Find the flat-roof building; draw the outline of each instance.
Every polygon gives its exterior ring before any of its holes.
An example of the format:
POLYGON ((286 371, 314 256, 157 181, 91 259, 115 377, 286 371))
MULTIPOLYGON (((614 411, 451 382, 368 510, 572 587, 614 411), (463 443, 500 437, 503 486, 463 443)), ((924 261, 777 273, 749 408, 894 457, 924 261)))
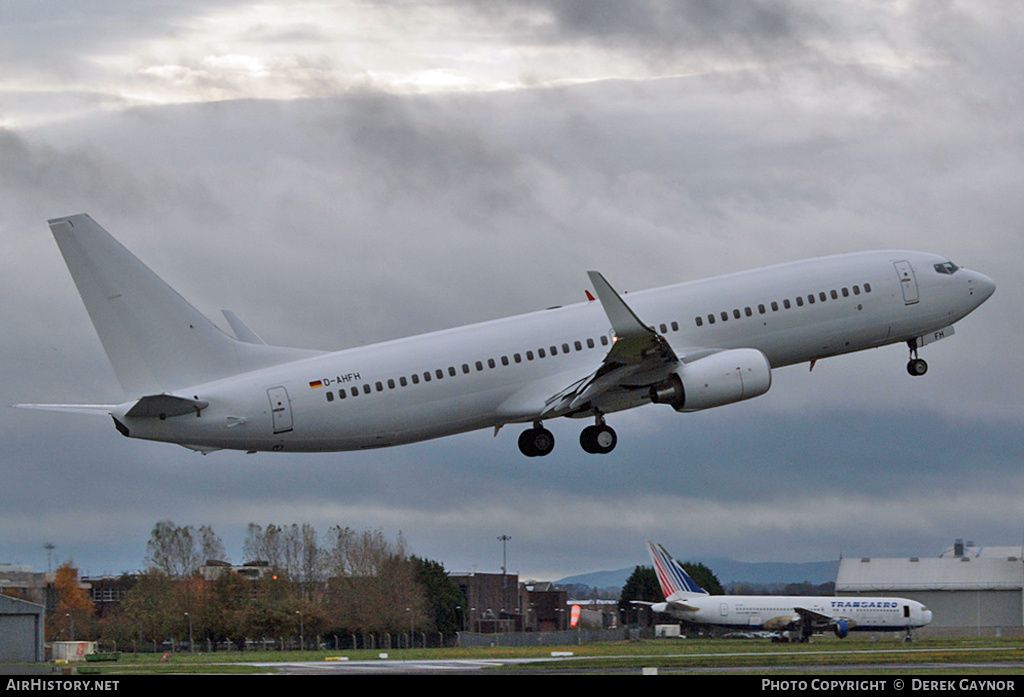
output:
POLYGON ((896 595, 923 602, 933 613, 933 623, 923 630, 929 633, 985 634, 1024 633, 1024 556, 1020 547, 983 547, 959 540, 936 557, 884 558, 845 558, 840 560, 836 583, 836 594, 845 596, 882 595, 896 595))

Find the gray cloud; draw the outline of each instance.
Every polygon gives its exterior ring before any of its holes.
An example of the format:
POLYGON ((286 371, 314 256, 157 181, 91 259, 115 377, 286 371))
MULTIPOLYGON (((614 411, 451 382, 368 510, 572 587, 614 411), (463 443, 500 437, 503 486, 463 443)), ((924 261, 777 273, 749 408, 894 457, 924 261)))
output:
MULTIPOLYGON (((229 306, 270 341, 326 348, 349 346, 582 300, 587 268, 600 268, 620 290, 637 289, 804 257, 882 246, 932 250, 995 277, 1000 290, 950 338, 925 349, 932 368, 925 380, 907 380, 904 347, 892 347, 777 372, 771 393, 753 402, 691 416, 653 407, 614 416, 620 447, 606 459, 581 454, 576 421, 553 423, 559 447, 547 460, 520 458, 512 428, 370 453, 299 456, 196 455, 180 448, 125 440, 103 419, 9 410, 0 424, 0 471, 8 484, 0 494, 0 560, 41 563, 45 540, 95 573, 137 567, 156 519, 215 526, 237 559, 247 522, 337 524, 404 532, 416 552, 458 568, 497 569, 500 533, 512 535, 510 567, 533 576, 644 564, 643 540, 657 538, 677 554, 803 560, 850 554, 926 554, 963 535, 990 544, 1015 544, 1019 536, 1020 374, 1011 331, 1022 308, 1019 182, 1024 156, 1018 112, 1019 18, 1000 16, 997 5, 979 4, 952 29, 916 4, 899 16, 798 4, 641 4, 628 17, 618 4, 601 4, 587 17, 560 3, 509 2, 498 5, 437 4, 468 28, 515 16, 501 31, 502 48, 587 48, 605 62, 647 66, 633 77, 546 89, 413 95, 350 86, 316 99, 257 99, 96 111, 90 98, 65 93, 44 122, 0 128, 0 283, 5 331, 0 336, 1 402, 109 402, 118 388, 45 224, 46 218, 86 210, 209 316, 229 306), (749 70, 679 77, 689 55, 719 67, 727 54, 750 64, 749 70)), ((44 48, 33 66, 0 53, 1 66, 32 80, 50 59, 72 65, 97 46, 91 33, 84 44, 44 48)), ((173 16, 134 17, 133 41, 178 32, 190 15, 186 6, 173 16)), ((4 91, 5 109, 30 114, 24 91, 4 91)), ((297 35, 252 34, 286 44, 297 35)), ((30 35, 39 21, 26 14, 21 25, 30 35)), ((106 104, 127 102, 113 89, 106 104)))

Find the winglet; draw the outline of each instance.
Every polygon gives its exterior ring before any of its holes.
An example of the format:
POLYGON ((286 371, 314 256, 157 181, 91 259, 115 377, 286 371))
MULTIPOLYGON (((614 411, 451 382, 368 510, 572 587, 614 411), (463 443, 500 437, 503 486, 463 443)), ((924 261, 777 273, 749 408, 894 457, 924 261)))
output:
POLYGON ((600 273, 596 271, 589 271, 588 274, 615 333, 618 338, 653 336, 655 332, 641 321, 600 273))
POLYGON ((223 309, 221 311, 235 335, 241 341, 252 344, 263 345, 267 343, 247 325, 231 310, 223 309))

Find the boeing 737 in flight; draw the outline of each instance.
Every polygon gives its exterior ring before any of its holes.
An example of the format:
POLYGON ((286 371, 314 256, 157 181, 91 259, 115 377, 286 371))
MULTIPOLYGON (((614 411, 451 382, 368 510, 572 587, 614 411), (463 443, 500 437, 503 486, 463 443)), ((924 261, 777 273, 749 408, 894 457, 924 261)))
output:
POLYGON ((81 405, 36 404, 25 407, 109 415, 124 436, 173 443, 204 452, 221 449, 298 452, 358 450, 403 444, 508 424, 529 424, 518 439, 521 452, 532 457, 550 454, 555 439, 542 423, 561 416, 594 420, 581 431, 580 444, 588 453, 609 453, 618 439, 605 419, 608 414, 653 403, 687 413, 762 396, 771 387, 772 369, 899 342, 910 346, 909 373, 922 376, 927 368, 917 349, 953 333, 953 324, 982 304, 996 289, 992 280, 933 254, 905 251, 874 251, 802 261, 633 293, 625 300, 597 271, 588 273, 597 299, 568 306, 330 353, 267 345, 233 313, 225 311, 232 337, 201 314, 84 213, 48 222, 126 396, 125 403, 81 405))
POLYGON ((897 597, 772 596, 711 595, 697 585, 678 562, 659 545, 648 542, 648 550, 665 599, 664 603, 651 604, 651 609, 688 622, 725 628, 793 632, 804 642, 814 633, 830 630, 842 639, 851 631, 907 631, 909 637, 912 629, 928 625, 932 620, 932 612, 919 602, 897 597))

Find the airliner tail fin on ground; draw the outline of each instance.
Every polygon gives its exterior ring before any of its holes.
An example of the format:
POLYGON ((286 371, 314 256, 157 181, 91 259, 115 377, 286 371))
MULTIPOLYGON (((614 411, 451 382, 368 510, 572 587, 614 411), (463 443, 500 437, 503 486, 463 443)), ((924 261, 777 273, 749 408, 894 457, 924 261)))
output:
POLYGON ((226 334, 198 311, 86 214, 49 220, 49 225, 122 387, 129 396, 162 393, 314 354, 300 350, 266 346, 247 334, 239 341, 226 334))
POLYGON ((676 560, 661 546, 652 542, 648 542, 648 549, 658 580, 667 601, 674 596, 687 595, 708 595, 707 591, 702 588, 693 580, 676 560))

